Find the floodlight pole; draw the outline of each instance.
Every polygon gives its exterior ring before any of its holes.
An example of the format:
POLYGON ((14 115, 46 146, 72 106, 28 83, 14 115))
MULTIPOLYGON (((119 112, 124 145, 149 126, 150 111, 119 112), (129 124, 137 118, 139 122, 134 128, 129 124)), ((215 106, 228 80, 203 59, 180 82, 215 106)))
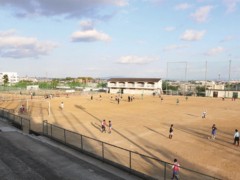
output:
POLYGON ((230 84, 230 79, 231 75, 230 77, 231 71, 231 60, 229 60, 229 74, 228 81, 230 84))
POLYGON ((169 62, 167 62, 167 68, 166 81, 166 96, 167 94, 167 85, 168 73, 168 66, 169 62))
POLYGON ((205 97, 206 95, 206 85, 207 73, 207 62, 206 60, 205 67, 205 97))
MULTIPOLYGON (((185 72, 185 83, 187 80, 187 68, 188 64, 189 63, 185 62, 186 63, 185 72)), ((183 63, 184 63, 184 62, 183 61, 183 63)))
MULTIPOLYGON (((229 73, 228 82, 230 88, 230 80, 231 66, 231 59, 230 57, 229 64, 229 73)), ((229 88, 228 90, 228 98, 229 96, 229 88)), ((230 56, 231 56, 231 55, 230 54, 230 56)))

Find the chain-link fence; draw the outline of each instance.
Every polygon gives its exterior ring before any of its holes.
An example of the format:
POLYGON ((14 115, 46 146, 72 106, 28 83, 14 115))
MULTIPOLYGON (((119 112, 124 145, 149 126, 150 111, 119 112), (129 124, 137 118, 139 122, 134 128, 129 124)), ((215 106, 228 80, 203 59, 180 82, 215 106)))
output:
POLYGON ((1 109, 0 110, 0 117, 6 119, 8 121, 14 126, 26 133, 29 133, 31 129, 31 124, 30 120, 14 114, 13 110, 1 109))
MULTIPOLYGON (((172 164, 153 157, 148 156, 113 145, 102 141, 73 132, 51 124, 46 121, 43 121, 43 135, 53 139, 84 153, 115 166, 119 168, 123 169, 138 176, 145 179, 151 179, 166 180, 171 179, 172 175, 172 164)), ((11 124, 27 133, 31 133, 31 122, 30 120, 14 114, 10 110, 4 109, 0 109, 0 117, 8 120, 11 124)), ((198 180, 218 180, 219 178, 214 177, 182 167, 181 166, 180 174, 180 178, 186 180, 191 179, 198 180)))
MULTIPOLYGON (((111 144, 89 137, 67 130, 44 121, 43 124, 43 135, 44 135, 78 150, 96 158, 105 162, 107 162, 119 168, 121 168, 141 177, 145 179, 151 179, 166 180, 171 179, 172 175, 172 164, 161 160, 156 158, 151 157, 132 151, 111 144)), ((189 180, 187 179, 202 180, 218 180, 218 178, 201 173, 182 167, 181 166, 180 175, 180 179, 189 180)))

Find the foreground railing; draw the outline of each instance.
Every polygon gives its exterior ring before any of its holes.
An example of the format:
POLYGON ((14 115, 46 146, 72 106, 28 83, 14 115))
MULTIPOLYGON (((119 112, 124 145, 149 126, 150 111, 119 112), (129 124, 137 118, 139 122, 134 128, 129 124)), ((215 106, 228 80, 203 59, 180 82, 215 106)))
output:
POLYGON ((22 116, 16 115, 14 114, 14 110, 0 109, 0 117, 6 119, 8 121, 14 126, 26 133, 30 133, 31 129, 31 121, 29 119, 21 117, 22 116))
MULTIPOLYGON (((55 140, 93 157, 127 171, 145 179, 158 179, 164 180, 171 179, 172 175, 172 164, 161 160, 160 159, 141 154, 130 150, 113 145, 78 133, 67 130, 44 121, 43 124, 43 135, 44 135, 55 140)), ((199 180, 208 180, 219 179, 214 177, 201 173, 182 167, 181 166, 180 174, 180 178, 186 180, 190 179, 199 180)))
MULTIPOLYGON (((166 180, 171 179, 172 173, 172 164, 161 160, 157 158, 145 155, 123 148, 114 145, 74 132, 65 129, 51 124, 46 121, 43 121, 42 133, 46 136, 57 141, 62 143, 74 149, 84 153, 105 162, 145 179, 151 179, 166 180)), ((0 117, 5 119, 11 123, 11 124, 27 133, 36 133, 31 128, 31 122, 30 120, 17 115, 13 114, 13 111, 5 109, 0 109, 0 117)), ((220 180, 218 178, 201 173, 182 167, 181 166, 180 174, 180 178, 186 180, 190 179, 199 180, 220 180)))

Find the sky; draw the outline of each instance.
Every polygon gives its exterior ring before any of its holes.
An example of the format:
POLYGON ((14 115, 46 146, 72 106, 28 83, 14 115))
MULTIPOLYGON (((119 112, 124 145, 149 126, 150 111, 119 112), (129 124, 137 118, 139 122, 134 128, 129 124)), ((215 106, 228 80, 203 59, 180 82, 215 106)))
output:
POLYGON ((154 78, 188 80, 240 80, 240 0, 20 0, 0 0, 0 72, 17 72, 20 77, 46 77, 51 78, 78 77, 86 76, 96 78, 119 77, 154 78))

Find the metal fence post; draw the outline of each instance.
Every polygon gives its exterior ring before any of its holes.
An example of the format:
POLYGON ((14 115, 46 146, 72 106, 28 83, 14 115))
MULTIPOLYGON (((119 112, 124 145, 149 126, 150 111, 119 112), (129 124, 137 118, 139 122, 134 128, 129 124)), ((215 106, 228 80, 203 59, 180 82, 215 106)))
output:
POLYGON ((45 121, 43 119, 42 130, 43 136, 45 133, 45 126, 44 128, 45 124, 45 121))
POLYGON ((64 141, 66 145, 66 130, 64 128, 64 141))
POLYGON ((102 141, 102 159, 104 162, 104 143, 102 141))
POLYGON ((47 120, 43 120, 43 134, 47 134, 48 136, 48 125, 47 120))
POLYGON ((81 134, 81 148, 83 151, 83 138, 81 134))
POLYGON ((164 180, 166 180, 166 162, 164 162, 164 180))
POLYGON ((51 138, 52 136, 52 124, 50 125, 51 127, 51 138))
POLYGON ((21 127, 23 130, 22 124, 22 120, 23 118, 21 116, 21 127))
POLYGON ((129 167, 131 172, 132 168, 132 163, 131 159, 132 157, 131 158, 131 154, 132 156, 131 151, 129 151, 129 167))
POLYGON ((29 123, 29 132, 31 129, 31 121, 29 120, 28 119, 29 123))

